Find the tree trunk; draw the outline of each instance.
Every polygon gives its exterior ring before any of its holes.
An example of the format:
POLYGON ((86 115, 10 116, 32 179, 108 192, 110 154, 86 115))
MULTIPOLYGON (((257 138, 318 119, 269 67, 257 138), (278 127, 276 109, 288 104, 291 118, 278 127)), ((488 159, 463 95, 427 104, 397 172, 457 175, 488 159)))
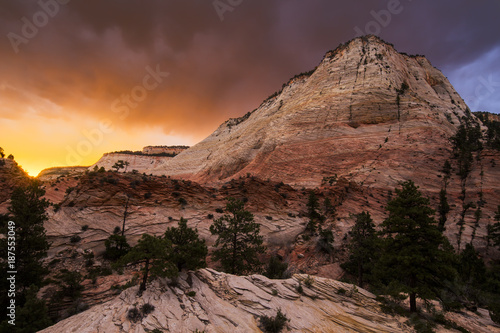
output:
POLYGON ((148 258, 145 262, 145 265, 143 279, 141 283, 139 291, 139 295, 142 295, 142 292, 146 290, 146 286, 149 272, 149 260, 148 258))
POLYGON ((232 252, 233 250, 232 257, 232 270, 231 274, 236 274, 236 258, 237 238, 237 234, 238 233, 234 232, 233 243, 233 247, 232 252))
MULTIPOLYGON (((124 237, 125 227, 126 219, 127 215, 128 205, 130 197, 127 196, 127 201, 126 201, 124 214, 122 228, 121 236, 124 237)), ((123 242, 120 242, 119 249, 120 253, 122 251, 123 247, 123 242)))
POLYGON ((363 287, 363 266, 359 261, 358 266, 358 285, 361 287, 363 287))
MULTIPOLYGON (((416 299, 416 293, 417 292, 413 291, 409 293, 410 299, 410 312, 412 313, 417 312, 416 299)), ((410 288, 413 290, 415 290, 417 284, 416 279, 416 277, 413 273, 410 277, 410 288)))
POLYGON ((416 299, 416 294, 417 293, 413 292, 411 293, 410 294, 410 312, 415 313, 413 312, 417 312, 416 299))

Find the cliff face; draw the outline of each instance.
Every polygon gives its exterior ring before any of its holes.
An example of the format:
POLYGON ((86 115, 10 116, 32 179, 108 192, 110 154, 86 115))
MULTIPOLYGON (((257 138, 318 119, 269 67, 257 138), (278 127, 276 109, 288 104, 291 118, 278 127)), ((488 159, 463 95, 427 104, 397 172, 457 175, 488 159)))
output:
POLYGON ((50 168, 42 170, 37 177, 40 181, 45 182, 57 180, 59 177, 68 176, 79 176, 85 172, 89 167, 53 167, 55 168, 50 168))
POLYGON ((445 77, 423 57, 411 57, 399 53, 390 45, 373 36, 356 39, 328 53, 312 73, 299 76, 289 81, 280 93, 266 101, 252 113, 242 118, 229 120, 203 141, 172 159, 162 161, 153 167, 153 174, 164 174, 186 178, 201 182, 216 183, 250 173, 264 179, 270 179, 300 186, 314 187, 319 185, 322 179, 336 174, 356 181, 393 187, 398 181, 411 178, 416 171, 434 174, 440 166, 433 162, 448 154, 450 147, 448 140, 460 123, 459 118, 465 115, 466 105, 445 77))
MULTIPOLYGON (((365 332, 390 333, 413 332, 413 329, 404 324, 405 319, 386 315, 381 311, 379 303, 375 301, 375 296, 366 290, 342 282, 303 275, 296 275, 286 280, 271 280, 259 275, 244 277, 225 274, 208 269, 182 274, 175 284, 168 284, 167 281, 157 280, 144 293, 141 297, 137 297, 138 286, 128 289, 109 302, 94 307, 84 312, 62 321, 53 326, 41 331, 42 333, 77 332, 81 333, 100 332, 114 333, 127 332, 149 332, 155 329, 171 332, 193 332, 197 330, 205 332, 262 332, 259 317, 265 315, 273 318, 279 309, 289 320, 286 324, 286 332, 365 332), (146 303, 154 306, 154 311, 134 321, 128 317, 129 311, 134 308, 139 309, 146 303), (296 291, 300 284, 303 289, 302 293, 296 291)), ((482 333, 490 333, 498 329, 484 310, 479 309, 481 316, 466 312, 452 318, 458 321, 471 332, 482 333)), ((439 332, 451 332, 441 327, 438 327, 439 332)))
POLYGON ((102 167, 107 170, 112 170, 113 165, 120 160, 130 163, 129 164, 126 171, 131 172, 132 170, 136 170, 140 173, 149 173, 157 166, 164 163, 166 161, 172 159, 172 157, 164 156, 138 155, 122 153, 106 153, 93 165, 88 169, 92 170, 95 166, 102 167))

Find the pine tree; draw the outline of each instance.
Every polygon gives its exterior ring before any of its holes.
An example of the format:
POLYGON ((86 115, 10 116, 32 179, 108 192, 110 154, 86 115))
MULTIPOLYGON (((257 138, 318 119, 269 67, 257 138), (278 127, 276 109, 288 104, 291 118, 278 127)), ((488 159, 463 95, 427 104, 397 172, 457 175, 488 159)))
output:
POLYGON ((363 287, 365 275, 370 273, 375 257, 377 250, 378 237, 375 230, 375 226, 369 212, 363 212, 356 215, 355 214, 356 220, 355 224, 349 233, 350 239, 348 247, 349 251, 349 260, 342 265, 344 269, 353 274, 357 275, 357 282, 359 286, 363 287))
MULTIPOLYGON (((15 238, 15 263, 10 263, 4 260, 0 264, 0 268, 3 272, 16 271, 16 307, 22 307, 26 302, 30 285, 36 288, 41 287, 44 278, 48 271, 41 262, 47 255, 47 251, 50 246, 46 238, 45 229, 43 225, 47 218, 45 211, 49 204, 47 200, 43 198, 45 191, 37 180, 29 180, 28 185, 14 189, 11 198, 11 205, 8 210, 9 214, 0 216, 2 233, 6 236, 0 239, 0 258, 7 258, 11 255, 7 252, 12 250, 12 237, 15 238)), ((0 295, 0 304, 4 310, 10 301, 6 292, 9 288, 7 278, 0 280, 0 290, 5 290, 0 295)))
POLYGON ((187 228, 187 219, 181 218, 177 228, 172 227, 167 229, 164 235, 164 238, 171 243, 173 247, 171 255, 169 258, 170 262, 177 266, 178 272, 183 269, 194 270, 200 268, 206 267, 206 257, 208 253, 208 250, 204 240, 200 240, 197 229, 187 228))
POLYGON ((407 181, 402 184, 402 188, 396 190, 397 197, 389 202, 387 208, 390 216, 382 223, 384 239, 384 251, 377 265, 378 270, 388 283, 395 294, 406 293, 410 296, 410 312, 416 312, 416 298, 427 299, 435 297, 441 281, 454 278, 454 271, 449 259, 451 254, 444 249, 448 248, 446 239, 439 230, 432 216, 434 212, 429 206, 429 200, 422 196, 416 185, 411 181, 407 181))
POLYGON ((482 259, 480 259, 474 247, 471 243, 468 243, 463 251, 460 253, 459 258, 458 272, 463 282, 474 286, 478 286, 484 282, 486 274, 486 268, 484 263, 482 259))
MULTIPOLYGON (((43 198, 45 191, 37 180, 30 180, 27 186, 16 188, 11 197, 11 205, 9 208, 9 214, 3 218, 4 221, 9 220, 15 222, 12 227, 15 232, 15 244, 16 258, 15 267, 11 269, 7 269, 7 261, 1 264, 3 271, 17 271, 16 281, 16 285, 21 292, 33 285, 40 287, 44 278, 47 273, 47 269, 43 266, 42 259, 46 257, 50 245, 47 240, 43 224, 48 219, 45 210, 49 206, 49 202, 43 198)), ((0 241, 0 250, 1 258, 7 258, 7 244, 8 238, 2 238, 0 241)), ((2 226, 3 233, 7 234, 7 226, 2 226)))
POLYGON ((264 275, 270 279, 281 279, 286 278, 287 274, 288 265, 287 263, 282 261, 280 257, 273 255, 271 257, 263 274, 264 275))
POLYGON ((48 310, 45 302, 37 297, 38 288, 33 285, 26 291, 26 301, 24 305, 18 309, 16 315, 15 326, 8 324, 5 320, 0 326, 0 332, 19 333, 35 333, 51 325, 52 322, 48 314, 48 310))
POLYGON ((259 271, 262 265, 258 258, 258 254, 266 251, 263 245, 263 238, 260 234, 260 225, 254 222, 253 214, 244 209, 244 202, 229 197, 226 207, 226 213, 220 218, 214 221, 210 228, 211 233, 218 236, 215 245, 217 248, 213 253, 214 260, 219 261, 223 270, 232 274, 244 274, 248 272, 259 271))
POLYGON ((137 245, 133 247, 130 251, 117 262, 117 266, 123 266, 127 264, 142 264, 142 281, 139 290, 139 295, 146 290, 146 285, 149 278, 162 277, 172 277, 176 276, 178 272, 176 266, 169 262, 168 258, 171 256, 172 246, 168 240, 149 235, 150 234, 143 234, 137 245))
POLYGON ((130 246, 127 241, 125 236, 120 235, 115 233, 105 240, 105 247, 106 249, 104 254, 104 258, 111 260, 117 260, 127 254, 130 250, 130 246))
POLYGON ((319 202, 317 197, 313 191, 310 191, 309 197, 308 198, 307 207, 308 211, 307 214, 309 218, 309 221, 306 227, 306 231, 311 232, 309 233, 314 233, 318 227, 321 228, 321 225, 324 221, 324 217, 318 212, 319 206, 319 202))
POLYGON ((324 206, 325 214, 329 216, 335 216, 335 208, 332 204, 330 199, 327 196, 324 201, 324 206))
POLYGON ((494 218, 496 222, 492 225, 488 225, 488 244, 490 240, 491 241, 493 242, 493 245, 498 246, 500 250, 500 205, 498 205, 494 218))
POLYGON ((439 194, 439 196, 440 200, 438 209, 439 217, 438 229, 442 232, 446 231, 445 230, 445 224, 447 220, 447 215, 450 211, 450 207, 447 200, 447 193, 446 189, 442 188, 439 194))

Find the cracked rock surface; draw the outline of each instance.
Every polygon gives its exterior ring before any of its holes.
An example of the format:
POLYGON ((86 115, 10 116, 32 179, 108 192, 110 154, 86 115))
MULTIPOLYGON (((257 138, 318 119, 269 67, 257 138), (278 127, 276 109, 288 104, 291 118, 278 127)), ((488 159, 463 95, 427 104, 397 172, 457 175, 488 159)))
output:
POLYGON ((133 287, 123 292, 114 299, 58 323, 40 332, 90 332, 147 332, 156 328, 168 332, 190 332, 197 330, 208 332, 261 332, 259 325, 259 317, 263 315, 275 316, 279 308, 290 320, 287 325, 287 331, 293 332, 395 332, 410 331, 408 327, 396 319, 382 313, 374 295, 362 289, 355 289, 352 285, 332 280, 304 275, 296 275, 286 280, 271 280, 261 275, 243 276, 236 276, 218 272, 210 268, 182 274, 175 285, 162 280, 155 280, 141 297, 137 296, 138 287, 133 287), (139 309, 146 303, 154 305, 154 311, 134 322, 128 318, 128 311, 133 308, 139 309), (300 283, 303 289, 302 294, 296 290, 300 283))
MULTIPOLYGON (((353 285, 329 279, 299 274, 285 280, 272 280, 260 275, 236 276, 209 269, 203 269, 195 272, 181 273, 175 283, 164 280, 155 280, 141 296, 137 296, 138 286, 127 289, 112 300, 62 321, 42 331, 44 333, 74 332, 83 333, 97 332, 116 333, 131 332, 142 333, 158 329, 163 332, 192 332, 198 330, 202 332, 261 332, 259 317, 264 315, 274 317, 280 308, 289 320, 283 332, 353 332, 390 333, 413 332, 413 329, 405 324, 406 318, 394 317, 383 313, 373 294, 353 285), (140 309, 146 302, 155 307, 153 311, 134 320, 129 319, 129 311, 135 308, 140 309), (299 286, 303 287, 301 293, 297 290, 299 286)), ((446 314, 472 332, 483 333, 499 332, 499 328, 490 319, 486 310, 478 309, 478 314, 468 313, 446 314)), ((438 326, 438 332, 453 332, 438 326)))

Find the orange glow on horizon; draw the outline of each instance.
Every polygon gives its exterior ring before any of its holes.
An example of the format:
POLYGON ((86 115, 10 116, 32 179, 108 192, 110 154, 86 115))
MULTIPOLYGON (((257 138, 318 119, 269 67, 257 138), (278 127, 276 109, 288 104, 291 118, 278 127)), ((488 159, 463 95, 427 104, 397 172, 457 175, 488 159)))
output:
POLYGON ((73 119, 65 120, 57 119, 45 120, 22 118, 17 120, 0 119, 0 145, 4 150, 6 157, 12 153, 15 160, 30 176, 35 177, 44 169, 56 167, 91 166, 99 160, 104 153, 123 150, 142 150, 143 146, 154 145, 192 145, 196 142, 194 138, 185 136, 169 135, 164 134, 161 128, 149 128, 130 130, 115 128, 112 132, 104 133, 98 132, 100 122, 81 119, 73 119))

